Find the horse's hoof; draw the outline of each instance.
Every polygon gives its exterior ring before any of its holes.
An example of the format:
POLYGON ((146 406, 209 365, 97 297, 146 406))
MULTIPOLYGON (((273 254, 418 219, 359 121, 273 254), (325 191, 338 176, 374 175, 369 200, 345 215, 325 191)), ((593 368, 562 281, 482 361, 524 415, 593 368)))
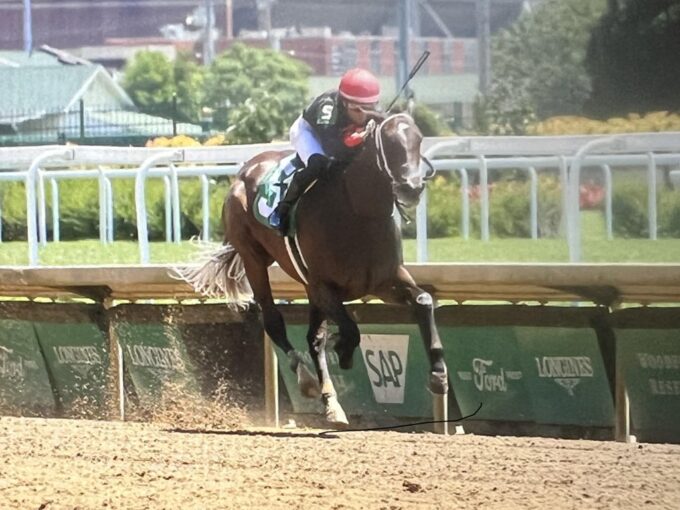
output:
POLYGON ((448 377, 447 372, 431 372, 430 377, 429 384, 430 390, 433 394, 442 395, 448 393, 448 377))
POLYGON ((337 399, 336 395, 324 395, 322 398, 325 405, 325 416, 327 421, 337 427, 346 426, 348 425, 348 420, 344 411, 337 399))
POLYGON ((353 355, 354 349, 347 349, 344 345, 342 341, 335 344, 334 349, 338 356, 339 361, 339 365, 341 369, 346 370, 351 369, 353 365, 353 355))

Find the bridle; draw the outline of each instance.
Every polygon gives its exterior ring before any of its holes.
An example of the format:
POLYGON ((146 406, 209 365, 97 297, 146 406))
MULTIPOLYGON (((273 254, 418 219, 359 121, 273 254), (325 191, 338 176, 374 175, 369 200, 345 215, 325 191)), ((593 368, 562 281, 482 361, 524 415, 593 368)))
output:
MULTIPOLYGON (((412 121, 412 118, 407 114, 402 112, 388 116, 376 125, 375 120, 370 120, 374 125, 373 129, 374 135, 373 137, 376 149, 376 159, 378 168, 388 176, 392 183, 392 192, 395 204, 401 216, 406 223, 410 223, 411 219, 406 213, 403 205, 397 200, 396 189, 397 182, 392 171, 389 166, 385 152, 384 147, 382 130, 385 124, 396 117, 405 117, 412 121)), ((429 168, 430 172, 426 172, 423 176, 423 181, 428 181, 434 178, 436 171, 430 161, 421 154, 420 158, 429 168)))

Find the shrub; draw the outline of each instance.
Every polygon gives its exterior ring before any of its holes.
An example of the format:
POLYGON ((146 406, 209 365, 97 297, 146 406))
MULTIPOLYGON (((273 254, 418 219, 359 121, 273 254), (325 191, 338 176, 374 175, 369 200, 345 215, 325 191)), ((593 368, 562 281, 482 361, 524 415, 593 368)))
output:
MULTIPOLYGON (((499 237, 530 237, 530 186, 528 181, 506 181, 491 184, 489 193, 490 203, 489 210, 490 234, 499 237)), ((457 178, 449 175, 438 175, 428 186, 428 237, 433 238, 437 237, 460 236, 462 212, 460 194, 460 185, 457 178)), ((539 178, 538 201, 538 224, 539 236, 550 237, 558 234, 561 220, 560 187, 556 178, 543 176, 539 178)), ((469 190, 470 220, 471 236, 481 231, 481 220, 479 194, 473 185, 469 190)), ((402 234, 408 239, 416 236, 415 220, 412 224, 402 225, 402 234)), ((411 211, 411 215, 415 217, 415 211, 411 211)))

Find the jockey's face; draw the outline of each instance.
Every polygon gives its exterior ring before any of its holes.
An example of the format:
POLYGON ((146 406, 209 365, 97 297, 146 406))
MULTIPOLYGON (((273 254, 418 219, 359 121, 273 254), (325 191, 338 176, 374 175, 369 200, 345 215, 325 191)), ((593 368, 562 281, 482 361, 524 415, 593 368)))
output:
POLYGON ((361 104, 350 102, 345 102, 345 108, 348 116, 352 123, 359 125, 364 125, 368 122, 369 118, 369 113, 375 110, 377 104, 361 104))

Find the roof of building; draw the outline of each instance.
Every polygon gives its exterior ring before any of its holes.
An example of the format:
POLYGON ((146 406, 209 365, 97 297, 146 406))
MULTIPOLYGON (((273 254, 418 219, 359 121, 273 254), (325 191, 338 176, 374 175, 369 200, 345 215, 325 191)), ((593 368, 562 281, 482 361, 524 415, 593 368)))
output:
POLYGON ((101 66, 38 66, 34 67, 0 67, 0 81, 3 85, 3 94, 0 94, 0 118, 21 116, 22 112, 27 117, 38 117, 47 112, 65 111, 84 94, 88 86, 98 74, 106 72, 101 66))

